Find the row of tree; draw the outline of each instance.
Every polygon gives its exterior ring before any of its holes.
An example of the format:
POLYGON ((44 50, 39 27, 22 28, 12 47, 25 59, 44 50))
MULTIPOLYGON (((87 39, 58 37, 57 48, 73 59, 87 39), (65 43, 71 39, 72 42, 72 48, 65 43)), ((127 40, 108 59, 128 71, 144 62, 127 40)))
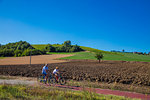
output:
POLYGON ((33 55, 37 55, 46 54, 46 52, 75 52, 82 51, 82 49, 77 45, 71 45, 71 41, 66 41, 61 45, 55 46, 51 46, 53 45, 49 44, 42 50, 35 49, 35 48, 30 45, 30 44, 25 41, 18 41, 20 42, 11 43, 5 44, 7 45, 1 45, 0 43, 0 57, 6 57, 17 56, 15 57, 24 56, 29 56, 30 54, 33 55))
POLYGON ((71 45, 71 41, 66 41, 61 45, 57 46, 53 46, 50 44, 48 44, 45 48, 46 51, 49 52, 77 52, 82 51, 84 50, 79 47, 81 46, 75 45, 71 45))
POLYGON ((46 52, 33 48, 30 44, 25 41, 18 41, 20 42, 10 43, 9 43, 5 45, 0 45, 0 56, 3 57, 9 57, 14 56, 18 57, 21 56, 29 56, 32 50, 32 55, 36 55, 45 54, 46 52))

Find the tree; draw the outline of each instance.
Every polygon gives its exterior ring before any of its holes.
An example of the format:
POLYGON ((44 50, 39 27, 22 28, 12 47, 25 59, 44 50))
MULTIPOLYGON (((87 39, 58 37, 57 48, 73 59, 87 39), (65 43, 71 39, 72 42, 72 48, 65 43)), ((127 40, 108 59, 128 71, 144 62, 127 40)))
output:
POLYGON ((100 64, 100 60, 103 58, 103 54, 101 52, 97 52, 95 56, 97 59, 97 61, 98 59, 100 64))
POLYGON ((20 50, 16 50, 14 51, 15 57, 18 57, 22 55, 22 51, 20 50))
POLYGON ((54 47, 50 44, 48 44, 45 48, 46 51, 49 52, 55 52, 56 51, 55 48, 56 47, 54 47))
POLYGON ((70 47, 71 45, 71 41, 69 39, 68 41, 64 41, 64 44, 62 44, 66 47, 70 47))
POLYGON ((122 51, 123 52, 125 52, 124 48, 122 51))

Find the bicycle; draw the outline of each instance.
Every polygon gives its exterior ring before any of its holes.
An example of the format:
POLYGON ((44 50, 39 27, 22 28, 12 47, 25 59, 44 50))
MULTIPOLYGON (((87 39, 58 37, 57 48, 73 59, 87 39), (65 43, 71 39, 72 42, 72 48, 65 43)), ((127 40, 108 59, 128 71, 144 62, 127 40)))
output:
POLYGON ((54 84, 59 83, 61 85, 67 84, 66 83, 65 77, 64 79, 61 74, 59 74, 58 79, 58 81, 55 77, 55 75, 52 75, 52 76, 49 81, 52 85, 56 85, 54 84))
POLYGON ((52 79, 52 76, 51 73, 47 79, 45 78, 46 76, 45 75, 41 75, 37 77, 37 80, 38 82, 47 84, 47 82, 50 86, 50 79, 52 79))

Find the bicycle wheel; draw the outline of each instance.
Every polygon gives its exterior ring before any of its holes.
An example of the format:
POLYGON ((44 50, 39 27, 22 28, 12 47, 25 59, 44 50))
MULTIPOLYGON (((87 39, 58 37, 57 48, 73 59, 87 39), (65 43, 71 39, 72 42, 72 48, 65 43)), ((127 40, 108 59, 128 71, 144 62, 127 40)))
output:
POLYGON ((66 80, 64 78, 60 78, 59 83, 62 85, 66 84, 66 80))
POLYGON ((37 81, 40 82, 42 82, 43 78, 43 76, 41 75, 37 77, 37 81))
POLYGON ((48 80, 49 84, 54 85, 56 84, 56 81, 54 77, 53 77, 48 80))

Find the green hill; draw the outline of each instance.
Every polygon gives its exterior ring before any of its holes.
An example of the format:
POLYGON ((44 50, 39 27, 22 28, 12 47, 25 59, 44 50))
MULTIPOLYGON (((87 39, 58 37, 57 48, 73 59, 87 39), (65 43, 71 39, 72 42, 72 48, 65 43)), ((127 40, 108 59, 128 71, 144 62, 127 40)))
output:
MULTIPOLYGON (((86 51, 90 51, 88 52, 80 52, 70 53, 75 55, 73 56, 62 58, 60 59, 90 59, 95 60, 97 59, 93 56, 95 56, 95 52, 102 52, 104 56, 103 60, 109 60, 124 61, 137 61, 150 62, 150 55, 141 55, 129 53, 114 52, 110 52, 96 49, 88 47, 80 46, 80 47, 86 51)), ((32 45, 33 47, 37 49, 41 49, 45 47, 47 45, 45 44, 41 45, 32 45)), ((51 53, 51 52, 48 54, 71 54, 69 53, 51 53)), ((62 46, 60 45, 54 44, 56 45, 52 45, 55 46, 62 46)))

